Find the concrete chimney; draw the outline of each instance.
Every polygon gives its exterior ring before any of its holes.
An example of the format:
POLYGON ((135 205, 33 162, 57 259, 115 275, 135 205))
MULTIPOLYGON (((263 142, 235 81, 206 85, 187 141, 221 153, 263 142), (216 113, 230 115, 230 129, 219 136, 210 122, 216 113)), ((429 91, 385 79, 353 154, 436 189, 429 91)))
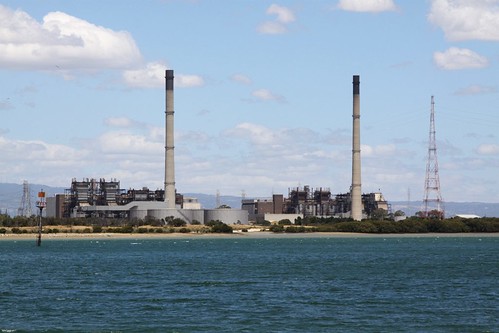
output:
POLYGON ((352 152, 352 174, 351 197, 351 218, 359 222, 362 218, 362 209, 361 186, 361 162, 360 155, 361 157, 360 142, 360 80, 359 75, 353 75, 353 129, 352 152))
POLYGON ((164 186, 165 194, 164 198, 167 208, 175 209, 175 181, 174 158, 174 70, 165 70, 165 77, 166 99, 165 104, 166 108, 165 113, 165 181, 164 186))

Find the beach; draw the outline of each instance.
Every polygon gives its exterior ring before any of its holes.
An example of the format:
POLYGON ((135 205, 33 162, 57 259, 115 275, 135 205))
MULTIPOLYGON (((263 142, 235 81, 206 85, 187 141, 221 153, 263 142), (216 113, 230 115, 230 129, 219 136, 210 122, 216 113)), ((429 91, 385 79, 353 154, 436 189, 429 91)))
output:
MULTIPOLYGON (((193 232, 189 233, 54 233, 42 234, 42 242, 45 240, 68 239, 149 239, 180 238, 184 239, 191 238, 347 238, 392 238, 396 237, 400 238, 405 237, 413 238, 424 237, 430 238, 449 237, 499 237, 499 233, 422 233, 388 234, 357 233, 339 232, 321 232, 299 233, 277 233, 266 231, 256 231, 242 232, 239 231, 231 233, 197 233, 193 232)), ((31 240, 35 241, 37 237, 37 233, 29 233, 15 234, 9 233, 7 234, 0 234, 0 240, 31 240)))

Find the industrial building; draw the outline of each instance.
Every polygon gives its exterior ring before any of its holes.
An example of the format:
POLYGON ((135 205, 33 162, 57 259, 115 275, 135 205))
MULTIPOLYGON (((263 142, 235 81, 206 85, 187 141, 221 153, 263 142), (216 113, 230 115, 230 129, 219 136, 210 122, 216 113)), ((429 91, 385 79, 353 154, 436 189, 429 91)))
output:
POLYGON ((156 190, 152 191, 147 188, 124 190, 120 188, 120 183, 115 179, 108 181, 104 179, 85 179, 81 181, 73 179, 70 187, 66 192, 62 201, 60 195, 49 201, 49 206, 47 210, 47 216, 55 216, 62 213, 62 217, 94 217, 139 219, 152 218, 161 220, 170 217, 182 219, 188 223, 196 222, 203 223, 216 220, 229 224, 248 224, 248 214, 247 210, 225 208, 215 209, 202 209, 194 198, 184 198, 176 192, 175 184, 174 143, 174 70, 165 70, 165 151, 164 190, 156 190))
POLYGON ((189 223, 198 222, 202 224, 214 220, 218 220, 228 224, 248 224, 248 212, 243 210, 225 208, 215 209, 203 209, 196 198, 188 197, 175 193, 175 208, 165 208, 164 190, 151 190, 147 188, 126 190, 120 188, 120 182, 116 180, 107 181, 103 179, 86 179, 80 181, 73 179, 70 188, 66 189, 65 195, 57 195, 47 201, 47 217, 74 218, 87 218, 91 217, 104 218, 143 219, 149 218, 162 220, 168 217, 179 218, 189 223))
MULTIPOLYGON (((332 195, 330 189, 321 187, 313 190, 310 186, 304 186, 303 188, 297 187, 288 190, 288 197, 286 198, 281 194, 274 194, 272 198, 260 199, 246 199, 242 201, 242 209, 248 211, 250 221, 260 221, 267 220, 273 222, 287 218, 292 221, 298 216, 303 218, 311 216, 347 218, 351 217, 352 198, 350 193, 332 195)), ((392 211, 390 205, 379 191, 375 193, 361 194, 361 200, 362 218, 368 218, 376 209, 382 209, 389 213, 392 211)))

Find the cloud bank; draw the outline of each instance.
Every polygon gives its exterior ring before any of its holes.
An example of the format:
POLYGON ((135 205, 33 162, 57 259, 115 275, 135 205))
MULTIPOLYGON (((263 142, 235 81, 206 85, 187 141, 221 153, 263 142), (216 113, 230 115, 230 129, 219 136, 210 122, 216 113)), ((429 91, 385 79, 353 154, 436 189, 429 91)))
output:
POLYGON ((499 0, 433 0, 428 18, 429 21, 443 30, 447 39, 453 41, 476 40, 499 41, 499 0))
POLYGON ((27 70, 33 69, 42 70, 90 70, 104 68, 126 68, 138 64, 141 60, 141 54, 130 34, 124 31, 116 31, 93 24, 62 12, 51 12, 44 16, 42 24, 38 22, 27 13, 21 10, 12 10, 0 4, 0 67, 5 68, 27 70))

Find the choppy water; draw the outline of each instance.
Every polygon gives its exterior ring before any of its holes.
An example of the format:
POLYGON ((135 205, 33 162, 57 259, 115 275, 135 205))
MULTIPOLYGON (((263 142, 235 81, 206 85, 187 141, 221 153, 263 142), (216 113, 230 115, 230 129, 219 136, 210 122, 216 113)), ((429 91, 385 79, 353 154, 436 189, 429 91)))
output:
POLYGON ((0 241, 0 330, 13 332, 34 331, 69 332, 342 332, 499 332, 499 237, 397 238, 250 238, 232 237, 224 238, 93 240, 44 240, 41 247, 36 247, 34 241, 0 241))

